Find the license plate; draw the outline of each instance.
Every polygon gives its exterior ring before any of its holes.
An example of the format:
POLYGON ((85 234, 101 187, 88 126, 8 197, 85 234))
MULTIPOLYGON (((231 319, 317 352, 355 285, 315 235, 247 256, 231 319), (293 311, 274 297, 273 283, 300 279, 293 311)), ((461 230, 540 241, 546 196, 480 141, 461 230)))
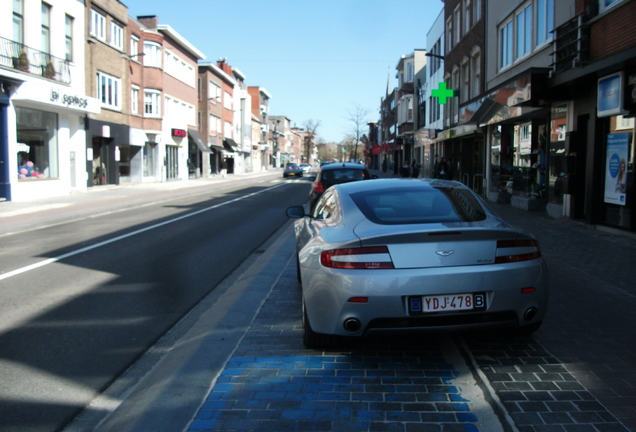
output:
POLYGON ((419 314, 445 312, 459 311, 482 310, 486 310, 486 298, 485 293, 469 293, 465 294, 442 295, 426 296, 413 296, 409 297, 409 311, 413 314, 419 314))

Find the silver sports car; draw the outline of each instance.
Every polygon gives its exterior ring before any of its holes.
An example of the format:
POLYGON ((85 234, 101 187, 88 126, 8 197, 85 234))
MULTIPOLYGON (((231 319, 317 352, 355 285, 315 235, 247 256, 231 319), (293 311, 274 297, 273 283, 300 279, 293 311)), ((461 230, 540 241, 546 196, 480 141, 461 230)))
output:
POLYGON ((502 221, 469 189, 459 182, 439 180, 401 179, 380 179, 335 185, 325 192, 310 215, 306 215, 304 207, 289 207, 287 215, 298 219, 295 223, 297 249, 298 277, 302 287, 303 311, 303 341, 308 348, 322 348, 329 345, 333 336, 361 336, 377 332, 461 330, 499 326, 513 327, 529 332, 538 329, 546 313, 548 298, 547 270, 537 240, 502 221))

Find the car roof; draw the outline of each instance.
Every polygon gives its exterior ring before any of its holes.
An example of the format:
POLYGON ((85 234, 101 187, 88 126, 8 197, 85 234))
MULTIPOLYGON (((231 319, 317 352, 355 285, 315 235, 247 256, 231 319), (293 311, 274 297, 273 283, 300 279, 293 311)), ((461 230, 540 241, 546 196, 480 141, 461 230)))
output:
POLYGON ((385 189, 393 187, 400 188, 408 187, 419 188, 449 187, 463 189, 468 189, 463 183, 456 181, 449 180, 427 179, 395 178, 385 178, 383 179, 374 179, 373 181, 351 182, 336 185, 339 189, 348 194, 364 191, 385 189))
POLYGON ((321 167, 322 171, 338 169, 344 168, 349 169, 367 169, 365 165, 357 163, 343 163, 337 162, 335 163, 330 163, 321 167))

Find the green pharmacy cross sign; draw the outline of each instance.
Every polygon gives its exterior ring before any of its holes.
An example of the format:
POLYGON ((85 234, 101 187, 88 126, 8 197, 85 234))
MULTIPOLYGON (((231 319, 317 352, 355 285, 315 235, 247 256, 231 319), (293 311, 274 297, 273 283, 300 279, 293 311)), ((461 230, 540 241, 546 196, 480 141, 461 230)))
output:
POLYGON ((456 97, 456 91, 451 89, 447 89, 446 82, 440 82, 438 89, 432 90, 432 96, 438 98, 440 104, 446 104, 448 98, 456 97))

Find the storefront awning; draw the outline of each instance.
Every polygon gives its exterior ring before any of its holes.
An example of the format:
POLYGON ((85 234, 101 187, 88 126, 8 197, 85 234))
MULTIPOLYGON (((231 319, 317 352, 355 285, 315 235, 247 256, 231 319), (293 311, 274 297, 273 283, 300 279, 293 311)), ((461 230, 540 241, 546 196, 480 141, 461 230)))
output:
POLYGON ((196 144, 199 148, 201 152, 206 153, 211 153, 212 151, 203 139, 198 131, 194 129, 190 128, 188 128, 188 133, 190 137, 196 144))
POLYGON ((229 138, 225 138, 223 141, 224 150, 231 153, 237 152, 235 153, 241 152, 241 150, 234 140, 229 138))

